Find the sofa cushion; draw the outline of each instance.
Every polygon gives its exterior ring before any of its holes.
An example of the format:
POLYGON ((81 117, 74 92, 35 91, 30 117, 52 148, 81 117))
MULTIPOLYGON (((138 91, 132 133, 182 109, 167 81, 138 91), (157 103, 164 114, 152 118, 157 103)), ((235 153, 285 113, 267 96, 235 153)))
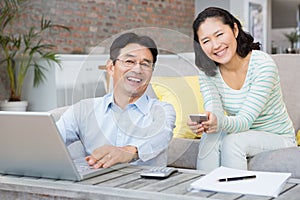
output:
POLYGON ((187 121, 190 113, 191 114, 204 112, 203 104, 203 100, 202 96, 200 92, 200 87, 198 81, 198 76, 186 76, 182 77, 152 77, 151 84, 153 89, 156 95, 159 100, 167 102, 173 105, 176 113, 176 120, 175 124, 176 126, 173 131, 174 137, 187 138, 197 138, 197 135, 193 133, 187 125, 187 121))
POLYGON ((249 169, 251 170, 260 171, 281 172, 287 172, 292 173, 292 177, 295 178, 300 178, 300 147, 290 147, 288 148, 280 149, 261 153, 257 155, 250 159, 249 164, 249 169))
POLYGON ((197 157, 198 155, 199 139, 193 139, 177 138, 173 138, 169 146, 168 153, 168 160, 167 165, 171 167, 185 168, 192 169, 196 169, 197 157))

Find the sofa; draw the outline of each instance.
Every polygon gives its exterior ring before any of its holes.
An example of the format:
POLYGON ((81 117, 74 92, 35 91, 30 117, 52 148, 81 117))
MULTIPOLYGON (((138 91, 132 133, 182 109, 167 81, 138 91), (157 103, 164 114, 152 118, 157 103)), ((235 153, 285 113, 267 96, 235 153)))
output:
MULTIPOLYGON (((196 163, 200 138, 192 134, 186 125, 187 116, 192 113, 203 112, 203 100, 199 90, 198 80, 197 76, 198 70, 194 65, 194 53, 182 53, 182 54, 159 57, 156 66, 151 83, 147 90, 148 95, 173 104, 175 108, 177 116, 176 123, 176 128, 174 131, 174 136, 168 150, 168 166, 191 169, 196 169, 196 163)), ((286 104, 288 112, 293 122, 296 133, 300 128, 300 94, 298 88, 300 84, 300 79, 297 78, 300 71, 300 54, 274 54, 272 56, 279 68, 280 77, 284 100, 286 104)), ((253 157, 248 159, 248 166, 249 170, 280 172, 291 172, 293 178, 300 178, 300 147, 288 148, 261 153, 253 157)), ((51 110, 53 117, 57 120, 68 107, 63 107, 51 110)), ((76 151, 76 146, 72 145, 70 149, 76 151)))

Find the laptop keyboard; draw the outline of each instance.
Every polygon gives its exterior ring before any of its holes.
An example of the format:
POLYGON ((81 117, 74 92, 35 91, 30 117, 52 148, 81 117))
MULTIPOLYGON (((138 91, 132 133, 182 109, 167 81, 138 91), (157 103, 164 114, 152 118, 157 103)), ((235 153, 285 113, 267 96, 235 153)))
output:
POLYGON ((81 158, 73 160, 74 163, 76 167, 78 172, 81 173, 86 173, 90 171, 94 171, 95 170, 92 165, 91 167, 86 161, 84 158, 81 158))

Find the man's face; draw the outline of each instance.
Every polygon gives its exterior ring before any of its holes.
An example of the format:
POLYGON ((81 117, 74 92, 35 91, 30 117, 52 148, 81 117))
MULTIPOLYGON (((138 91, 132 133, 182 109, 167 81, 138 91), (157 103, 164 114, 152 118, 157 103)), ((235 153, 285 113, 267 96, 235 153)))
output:
POLYGON ((122 49, 121 48, 120 54, 117 59, 114 66, 112 63, 109 73, 113 77, 114 89, 114 93, 123 94, 129 97, 140 97, 146 90, 151 78, 153 70, 153 57, 150 50, 147 48, 138 44, 129 44, 122 49))

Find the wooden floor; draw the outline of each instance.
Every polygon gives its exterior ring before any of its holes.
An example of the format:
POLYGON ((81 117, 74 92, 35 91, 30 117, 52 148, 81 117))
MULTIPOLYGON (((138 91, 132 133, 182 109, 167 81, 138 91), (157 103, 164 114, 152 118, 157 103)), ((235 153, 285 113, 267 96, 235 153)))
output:
MULTIPOLYGON (((198 179, 203 175, 200 171, 181 169, 170 177, 162 180, 156 179, 149 179, 141 178, 139 174, 143 167, 129 166, 129 167, 111 172, 97 177, 78 182, 60 180, 42 179, 26 177, 21 177, 6 175, 0 175, 0 200, 23 199, 37 200, 44 199, 68 200, 71 199, 111 199, 115 200, 124 199, 153 199, 174 200, 193 199, 197 200, 206 199, 245 200, 258 200, 275 199, 270 197, 223 193, 205 191, 199 192, 193 192, 189 191, 189 184, 198 179)), ((277 199, 292 200, 300 200, 300 179, 290 179, 285 186, 280 195, 277 199)))

